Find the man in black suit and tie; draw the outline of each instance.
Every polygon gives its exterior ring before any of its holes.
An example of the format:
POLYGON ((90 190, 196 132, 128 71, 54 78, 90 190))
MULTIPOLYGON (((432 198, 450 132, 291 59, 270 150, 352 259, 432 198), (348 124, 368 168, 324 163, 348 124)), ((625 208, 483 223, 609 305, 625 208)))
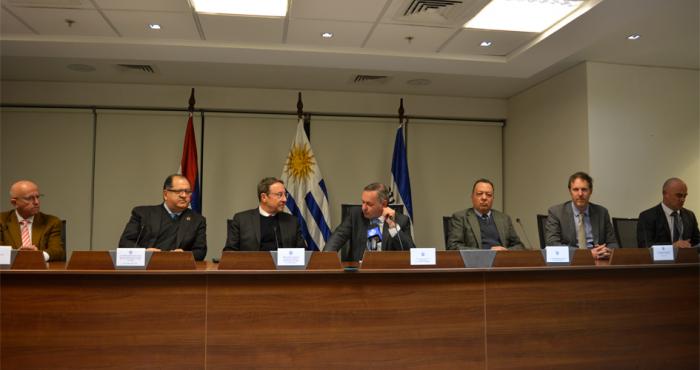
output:
POLYGON ((360 261, 366 249, 379 250, 407 250, 415 247, 411 235, 409 218, 401 214, 396 214, 392 208, 388 207, 389 191, 385 184, 373 183, 366 186, 362 193, 362 208, 351 208, 342 222, 334 231, 325 246, 324 251, 339 251, 346 242, 350 241, 350 261, 360 261), (375 237, 370 240, 370 234, 376 229, 381 238, 375 237))
POLYGON ((269 251, 281 248, 306 248, 306 244, 303 238, 297 218, 283 211, 286 204, 286 190, 283 182, 279 179, 272 177, 268 177, 261 180, 257 187, 259 207, 235 214, 232 222, 227 229, 227 240, 223 251, 269 251))
POLYGON ((611 253, 610 249, 618 247, 608 211, 605 207, 589 202, 593 189, 593 179, 587 174, 583 172, 578 172, 570 176, 568 186, 572 200, 552 207, 549 210, 545 225, 545 241, 547 246, 555 246, 566 245, 583 249, 588 248, 595 259, 608 259, 611 253))
POLYGON ((680 178, 670 178, 664 182, 662 189, 662 202, 658 205, 640 213, 637 228, 637 238, 639 247, 643 248, 655 245, 671 245, 681 248, 688 248, 700 244, 700 233, 696 217, 692 211, 683 208, 684 203, 687 196, 687 186, 680 178))
POLYGON ((163 188, 163 203, 158 205, 134 207, 132 214, 121 236, 119 243, 119 248, 145 247, 147 251, 171 251, 175 252, 192 251, 195 260, 203 260, 207 253, 206 232, 206 222, 205 218, 189 209, 192 192, 190 184, 186 177, 179 175, 171 175, 166 178, 163 188))

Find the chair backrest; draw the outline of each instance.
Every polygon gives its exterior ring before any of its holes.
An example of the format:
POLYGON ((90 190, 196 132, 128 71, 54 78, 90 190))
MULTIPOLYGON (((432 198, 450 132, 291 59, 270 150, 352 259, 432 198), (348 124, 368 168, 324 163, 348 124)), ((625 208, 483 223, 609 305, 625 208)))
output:
POLYGON ((538 232, 540 243, 540 245, 541 249, 545 249, 546 245, 546 243, 544 233, 544 225, 546 220, 548 216, 546 215, 538 214, 537 217, 537 222, 538 232))
POLYGON ((622 248, 636 248, 640 245, 637 240, 637 228, 638 218, 617 218, 613 217, 612 219, 615 235, 619 245, 622 248))
POLYGON ((445 248, 447 251, 448 247, 448 237, 450 230, 452 216, 444 216, 442 217, 443 225, 443 232, 444 236, 445 248))

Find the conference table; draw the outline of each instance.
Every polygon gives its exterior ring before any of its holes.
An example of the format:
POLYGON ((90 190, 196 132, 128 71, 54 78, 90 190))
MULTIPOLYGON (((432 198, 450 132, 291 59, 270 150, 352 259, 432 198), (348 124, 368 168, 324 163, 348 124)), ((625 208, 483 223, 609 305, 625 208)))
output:
POLYGON ((465 268, 459 253, 438 251, 436 266, 410 266, 408 252, 369 252, 361 265, 340 263, 335 253, 315 253, 305 270, 276 269, 268 252, 227 252, 220 263, 194 262, 189 253, 162 253, 161 265, 140 270, 120 270, 109 264, 105 252, 74 252, 69 263, 27 264, 0 271, 0 369, 245 369, 249 368, 330 369, 698 369, 700 362, 699 284, 700 274, 697 253, 674 263, 652 263, 648 258, 648 249, 614 254, 610 263, 584 260, 563 267, 544 264, 540 251, 499 252, 491 268, 465 268))

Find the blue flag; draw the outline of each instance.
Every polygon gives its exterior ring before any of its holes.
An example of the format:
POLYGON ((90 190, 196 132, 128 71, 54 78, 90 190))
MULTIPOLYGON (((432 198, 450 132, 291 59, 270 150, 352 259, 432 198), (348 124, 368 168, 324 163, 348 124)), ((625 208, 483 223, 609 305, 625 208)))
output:
MULTIPOLYGON (((413 218, 413 209, 409 174, 406 149, 403 132, 403 124, 397 130, 392 161, 391 171, 392 177, 391 190, 395 204, 403 204, 412 224, 413 218)), ((413 231, 413 227, 410 229, 413 231)))

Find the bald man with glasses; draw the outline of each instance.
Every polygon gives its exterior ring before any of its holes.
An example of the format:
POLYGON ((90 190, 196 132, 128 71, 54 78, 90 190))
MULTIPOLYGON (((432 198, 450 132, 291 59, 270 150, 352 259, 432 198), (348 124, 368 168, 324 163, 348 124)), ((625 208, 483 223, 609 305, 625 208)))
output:
POLYGON ((40 212, 40 200, 43 195, 39 192, 38 185, 28 180, 22 180, 14 183, 10 188, 10 201, 14 209, 0 214, 0 245, 9 245, 15 249, 31 251, 42 251, 46 261, 65 261, 65 247, 62 241, 62 221, 57 217, 40 212))
POLYGON ((150 252, 171 251, 175 252, 192 251, 195 260, 203 260, 207 253, 206 230, 206 219, 189 208, 192 192, 189 181, 183 175, 171 175, 166 178, 163 187, 163 203, 158 205, 135 207, 119 241, 119 248, 145 248, 150 252))

